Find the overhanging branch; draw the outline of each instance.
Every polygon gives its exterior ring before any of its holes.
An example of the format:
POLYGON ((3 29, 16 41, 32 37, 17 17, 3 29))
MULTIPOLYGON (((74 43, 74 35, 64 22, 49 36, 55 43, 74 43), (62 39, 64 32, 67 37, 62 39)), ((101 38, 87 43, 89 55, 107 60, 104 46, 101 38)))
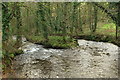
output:
POLYGON ((107 13, 107 14, 113 21, 117 22, 117 18, 113 15, 105 8, 99 4, 94 2, 93 3, 93 4, 101 9, 106 13, 107 13))

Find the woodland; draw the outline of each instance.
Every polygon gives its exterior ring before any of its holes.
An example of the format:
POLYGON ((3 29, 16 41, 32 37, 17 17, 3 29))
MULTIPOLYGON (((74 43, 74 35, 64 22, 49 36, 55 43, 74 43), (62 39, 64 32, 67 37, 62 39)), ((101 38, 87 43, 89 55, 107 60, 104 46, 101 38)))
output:
POLYGON ((22 42, 23 38, 27 38, 25 40, 38 45, 42 45, 45 47, 43 48, 63 49, 69 49, 76 48, 78 45, 77 41, 78 39, 82 39, 94 41, 99 42, 107 42, 112 43, 120 47, 120 2, 3 2, 2 5, 2 56, 2 62, 3 64, 1 65, 3 72, 3 74, 7 73, 11 70, 12 66, 12 62, 16 56, 23 54, 24 54, 24 51, 19 47, 23 46, 22 42), (16 39, 12 39, 15 35, 16 39))

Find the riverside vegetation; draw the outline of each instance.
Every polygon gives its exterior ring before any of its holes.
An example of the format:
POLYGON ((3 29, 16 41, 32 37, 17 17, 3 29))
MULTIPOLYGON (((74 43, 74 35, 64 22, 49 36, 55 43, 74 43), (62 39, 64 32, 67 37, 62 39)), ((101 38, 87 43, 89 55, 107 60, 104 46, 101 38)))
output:
POLYGON ((22 49, 20 48, 24 45, 22 45, 22 38, 26 38, 27 41, 37 44, 41 45, 41 44, 46 48, 67 49, 78 47, 78 39, 83 39, 96 41, 100 42, 100 41, 113 43, 119 46, 120 46, 120 40, 119 42, 120 36, 120 2, 106 2, 100 3, 94 2, 90 3, 80 2, 58 2, 60 3, 54 2, 36 2, 38 3, 30 2, 3 2, 2 5, 2 33, 3 31, 2 40, 2 54, 3 54, 2 58, 3 66, 2 64, 3 72, 6 73, 10 71, 11 71, 11 65, 13 60, 16 56, 24 53, 22 49), (16 36, 16 39, 13 39, 13 36, 16 36))

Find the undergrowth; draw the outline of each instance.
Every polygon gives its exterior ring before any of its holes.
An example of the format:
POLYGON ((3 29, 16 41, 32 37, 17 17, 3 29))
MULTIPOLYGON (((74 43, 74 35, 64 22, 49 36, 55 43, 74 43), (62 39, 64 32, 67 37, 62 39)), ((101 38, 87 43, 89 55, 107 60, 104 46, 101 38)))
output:
POLYGON ((15 56, 19 55, 24 53, 22 50, 15 47, 15 41, 14 40, 10 40, 10 41, 6 43, 2 43, 2 65, 1 65, 3 72, 4 73, 9 70, 10 70, 12 66, 12 62, 15 56))
POLYGON ((43 47, 50 48, 54 48, 65 49, 75 47, 77 46, 77 42, 76 39, 71 38, 73 39, 69 38, 71 37, 66 36, 66 40, 64 41, 62 36, 49 36, 48 39, 47 43, 46 41, 43 37, 39 36, 28 36, 30 37, 26 37, 28 41, 38 44, 41 44, 45 46, 43 47))

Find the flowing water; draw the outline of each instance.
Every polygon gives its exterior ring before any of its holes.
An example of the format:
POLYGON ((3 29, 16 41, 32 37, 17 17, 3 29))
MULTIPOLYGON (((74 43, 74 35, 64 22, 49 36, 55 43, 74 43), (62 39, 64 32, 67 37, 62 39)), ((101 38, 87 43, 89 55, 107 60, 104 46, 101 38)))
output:
POLYGON ((72 49, 47 49, 42 47, 44 46, 35 44, 28 42, 23 42, 22 50, 24 51, 24 54, 22 54, 18 56, 16 56, 13 62, 13 65, 14 73, 12 73, 11 77, 18 78, 118 78, 118 49, 119 47, 115 45, 110 43, 98 42, 83 40, 78 40, 79 47, 72 49))

